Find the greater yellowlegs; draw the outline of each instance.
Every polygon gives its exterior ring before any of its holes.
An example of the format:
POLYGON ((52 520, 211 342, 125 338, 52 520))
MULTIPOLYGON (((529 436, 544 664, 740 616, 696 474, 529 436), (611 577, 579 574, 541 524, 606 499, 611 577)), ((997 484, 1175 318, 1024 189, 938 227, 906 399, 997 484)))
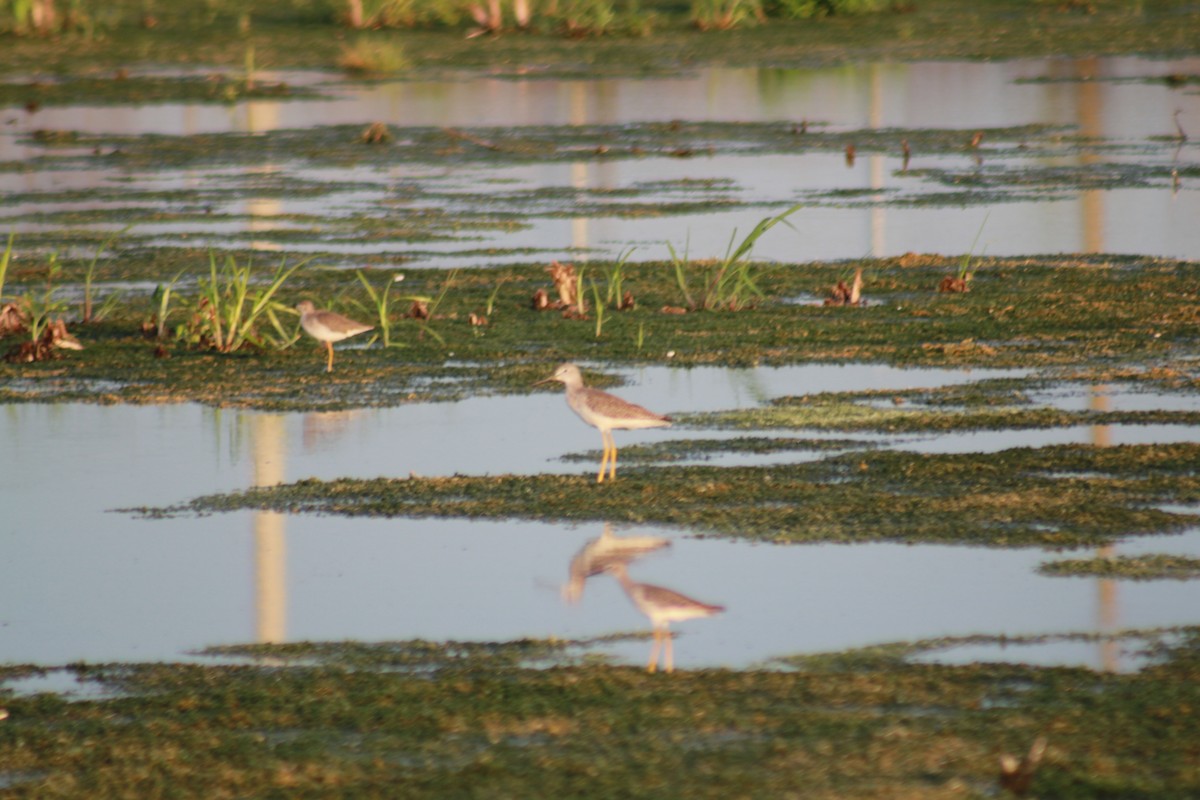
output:
POLYGON ((296 310, 301 313, 300 323, 303 329, 311 336, 324 344, 328 352, 328 356, 326 372, 332 372, 334 353, 332 343, 373 329, 373 326, 360 323, 335 312, 316 309, 312 302, 305 300, 296 305, 296 310))
POLYGON ((601 432, 603 444, 603 455, 597 482, 603 482, 607 465, 610 480, 615 479, 617 449, 611 433, 612 429, 638 429, 670 426, 671 421, 669 417, 657 414, 606 392, 585 386, 579 369, 575 364, 565 363, 558 367, 552 376, 536 383, 535 385, 556 381, 565 384, 567 404, 581 419, 601 432))
POLYGON ((650 619, 653 628, 654 642, 647 668, 650 673, 656 671, 660 648, 663 652, 663 667, 665 672, 673 672, 672 638, 668 627, 669 623, 712 616, 725 610, 723 606, 707 604, 667 588, 633 581, 629 578, 624 563, 614 563, 607 568, 613 574, 636 607, 650 619))
POLYGON ((582 595, 586 580, 607 570, 616 563, 624 565, 642 556, 670 545, 670 539, 650 536, 615 536, 610 525, 606 523, 601 536, 588 541, 572 559, 569 566, 569 579, 562 591, 564 599, 571 604, 577 603, 582 595))

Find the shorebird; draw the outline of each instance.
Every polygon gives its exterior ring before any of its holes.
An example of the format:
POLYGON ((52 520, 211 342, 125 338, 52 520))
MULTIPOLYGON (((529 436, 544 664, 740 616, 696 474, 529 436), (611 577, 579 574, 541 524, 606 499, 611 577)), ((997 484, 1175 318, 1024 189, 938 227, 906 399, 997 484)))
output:
POLYGON ((638 429, 671 426, 670 417, 660 415, 601 390, 585 386, 579 369, 574 363, 565 363, 558 367, 552 376, 536 383, 535 386, 557 380, 565 385, 567 402, 570 408, 585 422, 601 431, 603 446, 603 455, 597 479, 597 483, 604 482, 607 465, 610 480, 615 479, 617 449, 611 433, 612 429, 638 429))
POLYGON ((647 668, 649 672, 656 672, 660 648, 663 652, 663 670, 668 673, 673 671, 672 635, 668 627, 669 623, 712 616, 725 610, 723 606, 707 604, 666 588, 649 584, 634 582, 629 578, 624 563, 614 563, 607 569, 618 581, 636 607, 650 619, 654 634, 654 642, 647 668))
POLYGON ((587 579, 606 571, 616 564, 625 565, 649 553, 670 546, 670 540, 662 537, 642 536, 617 536, 612 533, 611 525, 606 523, 601 536, 588 541, 572 559, 569 566, 569 580, 562 590, 563 598, 570 604, 576 604, 581 597, 587 579))
POLYGON ((326 372, 332 372, 334 352, 332 343, 373 329, 374 326, 363 324, 332 311, 316 309, 312 302, 305 300, 296 305, 296 309, 301 314, 300 323, 305 332, 325 345, 328 355, 326 372))

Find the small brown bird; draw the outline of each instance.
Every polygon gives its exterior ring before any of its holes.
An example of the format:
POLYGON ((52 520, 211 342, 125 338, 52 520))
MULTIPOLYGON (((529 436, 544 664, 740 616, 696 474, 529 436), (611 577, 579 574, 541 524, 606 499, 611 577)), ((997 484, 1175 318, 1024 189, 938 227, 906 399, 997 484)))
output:
POLYGON ((365 332, 372 330, 374 326, 362 324, 335 312, 316 309, 312 302, 305 300, 296 305, 296 310, 301 313, 300 323, 305 332, 325 345, 328 355, 326 372, 332 372, 334 352, 332 343, 365 332))
POLYGON ((609 480, 615 479, 615 468, 617 457, 617 449, 610 433, 614 429, 637 429, 671 426, 671 418, 660 415, 601 390, 585 386, 579 369, 575 364, 565 363, 558 367, 552 376, 534 384, 538 385, 554 381, 565 384, 567 404, 581 419, 601 432, 603 444, 603 455, 597 479, 597 483, 604 482, 606 467, 609 467, 609 480))

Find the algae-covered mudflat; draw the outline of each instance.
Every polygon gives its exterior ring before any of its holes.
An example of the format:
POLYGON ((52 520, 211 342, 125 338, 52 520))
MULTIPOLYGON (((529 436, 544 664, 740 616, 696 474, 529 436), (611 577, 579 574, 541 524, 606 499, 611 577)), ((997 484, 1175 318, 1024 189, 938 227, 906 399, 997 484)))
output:
MULTIPOLYGON (((997 664, 941 667, 907 659, 935 642, 801 660, 794 668, 757 671, 701 670, 654 676, 636 668, 587 665, 585 643, 525 641, 502 644, 410 643, 263 646, 222 652, 240 662, 214 666, 168 664, 74 665, 68 669, 90 696, 72 701, 46 694, 12 700, 1 737, 8 796, 523 796, 986 797, 1000 792, 1002 756, 1019 763, 1039 741, 1047 747, 1036 769, 1014 770, 1038 797, 1185 797, 1195 792, 1197 757, 1195 629, 1118 638, 1109 644, 1147 649, 1147 665, 1133 675, 997 664)), ((32 668, 9 667, 12 679, 37 673, 32 668)))
POLYGON ((1200 6, 1193 2, 1006 0, 477 3, 307 0, 68 3, 34 2, 0 7, 0 497, 6 569, 0 600, 0 797, 1192 797, 1200 793, 1197 666, 1200 542, 1200 197, 1200 6), (586 382, 673 418, 672 427, 619 432, 616 478, 596 483, 602 436, 570 413, 559 385, 535 386, 565 360, 580 363, 586 382), (298 323, 303 299, 374 327, 324 350, 298 323), (666 649, 650 631, 656 602, 677 610, 666 649))

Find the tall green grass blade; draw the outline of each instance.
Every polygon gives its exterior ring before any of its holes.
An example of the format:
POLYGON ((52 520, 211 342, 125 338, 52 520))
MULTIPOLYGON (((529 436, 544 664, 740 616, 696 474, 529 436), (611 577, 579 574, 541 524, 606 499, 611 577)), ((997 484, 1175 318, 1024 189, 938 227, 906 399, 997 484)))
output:
POLYGON ((431 327, 427 324, 423 322, 418 322, 419 327, 423 332, 428 334, 437 341, 443 348, 446 344, 446 340, 431 327))
POLYGON ((605 302, 619 309, 623 298, 624 266, 636 248, 631 246, 628 250, 620 253, 612 269, 608 274, 607 288, 605 302))
POLYGON ((962 258, 960 261, 957 277, 965 281, 969 280, 970 276, 969 271, 970 262, 972 258, 982 232, 990 215, 990 211, 985 216, 975 236, 970 249, 962 258))
POLYGON ((210 278, 208 284, 202 287, 202 293, 209 306, 207 312, 211 323, 213 344, 219 352, 225 350, 221 312, 220 279, 218 273, 216 253, 210 250, 209 254, 210 266, 210 278))
POLYGON ((458 269, 452 269, 447 275, 441 291, 433 301, 428 304, 428 310, 431 317, 447 295, 458 272, 458 269))
POLYGON ((182 270, 167 284, 158 286, 155 293, 158 297, 158 307, 156 323, 156 335, 159 340, 163 339, 170 307, 171 295, 176 284, 184 274, 182 270))
MULTIPOLYGON (((390 347, 390 328, 391 324, 389 306, 390 289, 395 279, 389 279, 381 292, 375 289, 368 280, 362 270, 356 270, 357 277, 366 290, 373 306, 377 319, 377 327, 384 347, 390 347)), ((376 336, 370 340, 374 341, 376 336)))
POLYGON ((696 305, 688 288, 686 274, 686 254, 687 250, 685 246, 685 256, 681 259, 669 241, 667 245, 670 253, 675 275, 677 285, 681 292, 688 308, 695 309, 696 305))
POLYGON ((2 256, 0 256, 0 302, 3 301, 4 294, 3 294, 6 276, 13 250, 15 238, 15 232, 10 232, 5 250, 2 256))
POLYGON ((95 319, 102 318, 115 303, 115 299, 111 296, 102 307, 102 313, 94 318, 93 311, 93 303, 92 288, 95 268, 101 255, 117 238, 130 230, 134 226, 130 224, 119 231, 112 232, 100 245, 90 262, 85 272, 83 308, 82 321, 88 324, 95 319))
POLYGON ((606 306, 601 300, 600 292, 599 288, 594 281, 589 281, 595 307, 596 322, 595 329, 595 338, 600 339, 604 322, 606 306))
POLYGON ((777 215, 762 219, 734 248, 732 238, 724 260, 717 271, 717 276, 710 285, 710 290, 705 299, 705 308, 727 308, 731 310, 739 310, 745 307, 749 301, 749 295, 764 296, 757 283, 757 274, 762 270, 757 270, 749 260, 749 256, 758 240, 773 227, 781 222, 790 226, 786 219, 801 208, 803 204, 796 204, 777 215))
POLYGON ((265 314, 277 334, 278 338, 276 344, 277 349, 286 349, 290 347, 299 339, 299 335, 295 329, 289 330, 280 322, 276 312, 276 306, 272 305, 266 309, 265 314))
POLYGON ((501 289, 506 281, 506 279, 501 279, 491 293, 490 293, 486 303, 486 309, 485 313, 490 317, 493 313, 495 302, 501 289))

